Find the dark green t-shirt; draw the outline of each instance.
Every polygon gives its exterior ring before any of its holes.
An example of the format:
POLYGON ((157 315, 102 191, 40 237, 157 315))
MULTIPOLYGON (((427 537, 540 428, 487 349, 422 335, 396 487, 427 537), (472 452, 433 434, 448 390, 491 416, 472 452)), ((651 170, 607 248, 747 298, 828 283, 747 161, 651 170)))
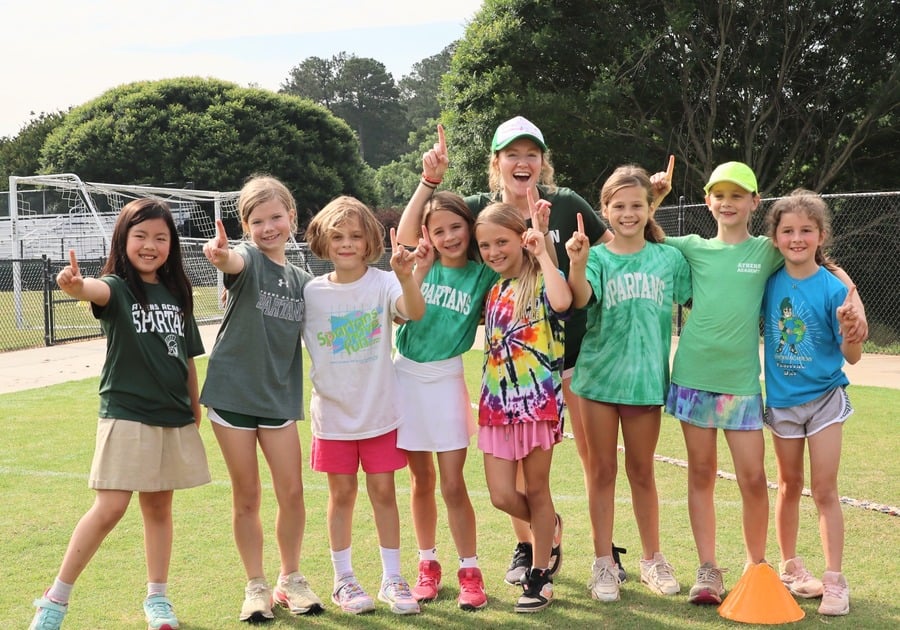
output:
POLYGON ((92 311, 107 338, 107 350, 100 381, 100 417, 132 420, 155 426, 174 427, 185 426, 195 421, 187 386, 188 359, 204 353, 202 341, 193 316, 186 322, 179 303, 164 285, 144 283, 148 305, 146 310, 139 304, 123 279, 113 274, 99 278, 110 287, 110 300, 103 308, 92 304, 92 311))
MULTIPOLYGON (((570 189, 561 187, 551 194, 544 187, 539 186, 540 197, 549 201, 551 205, 549 227, 555 247, 559 267, 566 276, 569 270, 569 259, 565 247, 565 243, 577 229, 577 214, 582 213, 585 232, 591 244, 596 243, 606 230, 606 226, 598 214, 585 199, 570 189)), ((574 367, 585 331, 587 319, 585 309, 573 310, 570 318, 566 321, 565 368, 574 367)), ((496 200, 491 193, 479 193, 465 198, 465 202, 474 215, 496 200)))

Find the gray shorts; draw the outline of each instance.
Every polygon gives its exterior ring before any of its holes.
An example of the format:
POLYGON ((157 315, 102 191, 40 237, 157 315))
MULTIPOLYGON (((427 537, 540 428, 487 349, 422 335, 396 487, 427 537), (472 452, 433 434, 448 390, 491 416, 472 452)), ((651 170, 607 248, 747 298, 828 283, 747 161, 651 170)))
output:
POLYGON ((854 412, 844 387, 840 386, 809 402, 797 406, 785 408, 778 408, 766 407, 764 422, 774 434, 781 438, 805 438, 814 434, 835 423, 842 423, 854 412))

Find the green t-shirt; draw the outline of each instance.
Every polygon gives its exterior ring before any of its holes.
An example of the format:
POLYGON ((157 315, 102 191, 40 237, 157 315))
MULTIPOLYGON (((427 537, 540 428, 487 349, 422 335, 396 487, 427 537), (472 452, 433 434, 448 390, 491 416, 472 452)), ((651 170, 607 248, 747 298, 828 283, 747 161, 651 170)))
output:
POLYGON ((728 244, 716 239, 704 239, 696 235, 666 238, 665 243, 680 250, 690 265, 692 274, 693 306, 678 344, 673 364, 672 381, 678 385, 702 391, 747 396, 761 393, 760 381, 759 340, 760 307, 768 277, 783 264, 783 257, 767 236, 752 237, 738 244, 728 244))
POLYGON ((500 276, 484 264, 468 261, 466 266, 461 268, 446 267, 436 260, 425 278, 421 288, 426 304, 425 315, 419 321, 408 321, 399 327, 396 338, 396 345, 400 354, 407 358, 420 363, 442 360, 460 355, 472 348, 477 327, 482 316, 485 294, 500 276))
POLYGON ((99 278, 110 287, 110 300, 103 308, 92 304, 92 310, 107 338, 107 352, 100 379, 100 417, 132 420, 155 426, 174 427, 185 426, 195 421, 187 387, 188 359, 204 353, 202 340, 193 317, 185 321, 180 305, 164 285, 144 283, 149 309, 143 310, 123 279, 112 274, 99 278))
MULTIPOLYGON (((577 214, 582 213, 585 232, 591 244, 597 242, 606 230, 606 226, 597 213, 588 202, 575 192, 568 188, 561 187, 552 193, 547 192, 546 188, 539 186, 540 197, 551 202, 549 227, 555 247, 559 267, 566 276, 569 271, 569 258, 564 245, 577 229, 577 214)), ((569 368, 574 366, 585 330, 587 318, 584 309, 573 310, 566 322, 565 367, 569 368)), ((479 193, 465 198, 465 202, 475 216, 489 204, 498 201, 489 193, 479 193)))
POLYGON ((647 243, 641 251, 626 255, 611 253, 604 244, 591 247, 587 265, 587 277, 593 291, 593 298, 587 309, 588 322, 572 381, 572 390, 582 398, 610 403, 634 405, 663 405, 669 382, 669 357, 671 341, 673 302, 684 303, 691 295, 690 268, 679 250, 661 244, 647 243))
POLYGON ((310 274, 290 263, 278 265, 249 243, 241 243, 234 250, 244 258, 245 267, 238 275, 225 275, 228 297, 224 317, 209 359, 207 373, 200 400, 203 404, 216 409, 273 419, 298 419, 303 417, 303 400, 301 332, 305 312, 304 287, 311 278, 310 274))

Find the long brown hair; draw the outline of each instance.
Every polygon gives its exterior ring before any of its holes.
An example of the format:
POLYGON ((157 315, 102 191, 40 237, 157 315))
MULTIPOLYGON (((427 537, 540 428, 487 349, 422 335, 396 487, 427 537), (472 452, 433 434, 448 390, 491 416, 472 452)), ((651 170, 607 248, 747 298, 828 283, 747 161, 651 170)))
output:
POLYGON ((126 284, 142 307, 146 310, 148 305, 144 284, 138 272, 133 266, 127 256, 127 239, 131 228, 145 221, 155 219, 163 219, 170 231, 170 247, 168 256, 165 262, 157 271, 160 282, 170 291, 182 307, 183 318, 189 319, 193 313, 192 287, 184 270, 179 236, 168 204, 164 201, 152 198, 140 198, 132 201, 123 207, 118 216, 114 227, 110 247, 109 256, 102 270, 102 275, 115 275, 125 280, 126 284))
POLYGON ((832 231, 830 211, 824 199, 816 193, 806 189, 799 188, 794 190, 786 197, 778 199, 771 207, 766 217, 767 234, 774 244, 778 226, 783 216, 790 213, 805 215, 816 223, 820 231, 824 236, 822 244, 816 247, 815 260, 818 265, 823 266, 832 271, 837 270, 837 265, 826 255, 824 248, 830 244, 832 231))
POLYGON ((662 243, 665 239, 665 234, 661 227, 657 224, 654 218, 652 186, 649 175, 645 169, 636 165, 630 164, 617 167, 603 185, 600 192, 601 207, 606 208, 613 196, 621 189, 633 187, 639 187, 644 189, 650 209, 648 220, 644 228, 644 237, 647 242, 662 243))

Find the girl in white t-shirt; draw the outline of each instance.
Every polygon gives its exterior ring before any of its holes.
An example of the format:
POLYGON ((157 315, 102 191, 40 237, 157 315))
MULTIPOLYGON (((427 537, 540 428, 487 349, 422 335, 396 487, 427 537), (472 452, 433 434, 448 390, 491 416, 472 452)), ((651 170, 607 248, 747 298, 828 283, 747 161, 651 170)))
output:
POLYGON ((391 323, 396 319, 420 319, 425 313, 425 303, 413 273, 416 254, 398 245, 391 229, 392 256, 390 261, 394 274, 370 267, 384 252, 384 229, 368 207, 352 197, 341 196, 328 203, 312 220, 305 236, 314 255, 332 262, 335 270, 308 282, 304 291, 306 310, 302 336, 311 360, 312 399, 310 404, 312 436, 310 464, 315 471, 328 473, 328 530, 334 573, 333 600, 343 611, 356 614, 374 610, 374 600, 364 591, 354 573, 351 560, 352 519, 358 489, 357 474, 360 464, 366 474, 366 490, 372 506, 380 545, 383 573, 378 598, 399 614, 419 613, 419 607, 400 571, 400 531, 393 473, 406 464, 406 454, 397 447, 397 430, 401 418, 395 374, 392 363, 391 323))

